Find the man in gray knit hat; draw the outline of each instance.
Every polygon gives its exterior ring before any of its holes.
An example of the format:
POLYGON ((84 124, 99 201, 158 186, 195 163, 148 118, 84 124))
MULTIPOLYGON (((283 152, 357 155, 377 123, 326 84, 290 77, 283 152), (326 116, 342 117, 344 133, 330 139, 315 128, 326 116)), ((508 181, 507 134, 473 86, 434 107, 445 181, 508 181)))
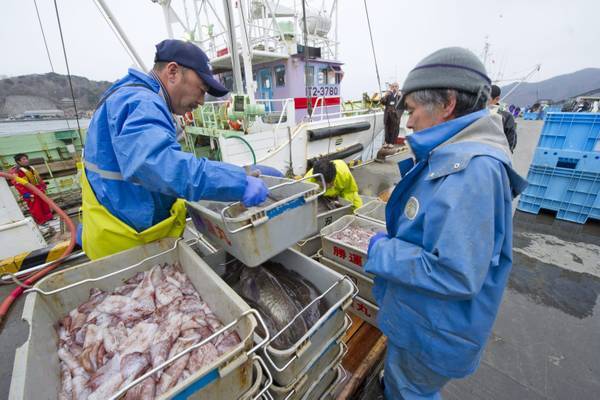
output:
POLYGON ((379 306, 378 326, 389 339, 384 374, 385 396, 389 399, 440 399, 440 389, 451 379, 467 376, 476 370, 497 313, 512 264, 512 199, 526 187, 526 182, 512 169, 510 153, 500 117, 486 109, 491 83, 483 65, 474 54, 463 48, 453 47, 439 50, 425 58, 408 74, 402 90, 409 117, 407 124, 414 132, 407 140, 414 155, 414 165, 401 164, 402 179, 388 200, 386 211, 387 232, 377 233, 371 240, 365 270, 376 275, 373 294, 379 306))

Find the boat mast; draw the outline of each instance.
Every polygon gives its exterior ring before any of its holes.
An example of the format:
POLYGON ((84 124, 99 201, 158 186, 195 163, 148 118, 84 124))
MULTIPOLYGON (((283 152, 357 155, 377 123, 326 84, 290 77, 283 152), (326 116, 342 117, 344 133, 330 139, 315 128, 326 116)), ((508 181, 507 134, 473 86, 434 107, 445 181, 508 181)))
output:
POLYGON ((252 67, 252 53, 247 28, 248 22, 245 17, 243 6, 243 1, 239 1, 238 5, 239 7, 240 23, 242 39, 242 54, 246 86, 246 92, 249 98, 251 105, 255 103, 254 83, 252 67))
POLYGON ((149 71, 142 59, 137 52, 129 40, 127 36, 112 13, 109 8, 103 0, 94 0, 99 8, 105 15, 107 20, 120 41, 123 43, 126 49, 134 60, 139 68, 145 72, 149 71))
MULTIPOLYGON (((230 0, 223 0, 224 9, 227 28, 228 40, 228 51, 231 57, 234 81, 233 91, 236 93, 243 93, 243 88, 241 72, 241 68, 238 55, 234 16, 231 7, 230 0)), ((252 75, 246 77, 247 80, 252 79, 252 75)))

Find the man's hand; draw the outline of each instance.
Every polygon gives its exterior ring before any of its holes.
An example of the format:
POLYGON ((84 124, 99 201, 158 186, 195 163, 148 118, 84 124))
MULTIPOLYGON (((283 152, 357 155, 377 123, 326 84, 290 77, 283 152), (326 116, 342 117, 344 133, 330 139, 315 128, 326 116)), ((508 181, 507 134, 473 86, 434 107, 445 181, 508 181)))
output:
POLYGON ((265 184, 261 179, 251 176, 246 176, 247 182, 245 191, 243 195, 242 202, 245 207, 251 207, 256 206, 260 204, 265 201, 268 194, 268 189, 265 184))
POLYGON ((371 238, 368 246, 367 257, 370 252, 372 248, 375 244, 376 242, 385 237, 387 237, 387 233, 382 231, 378 232, 373 236, 371 238))

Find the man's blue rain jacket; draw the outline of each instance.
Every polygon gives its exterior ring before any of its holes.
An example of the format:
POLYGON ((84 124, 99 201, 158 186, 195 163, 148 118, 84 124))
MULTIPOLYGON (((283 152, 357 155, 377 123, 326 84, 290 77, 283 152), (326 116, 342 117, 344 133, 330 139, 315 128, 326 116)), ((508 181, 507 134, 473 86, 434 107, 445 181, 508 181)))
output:
POLYGON ((386 206, 387 236, 375 243, 369 255, 365 270, 376 275, 373 294, 380 307, 377 324, 393 345, 405 349, 433 371, 446 377, 463 377, 473 372, 477 366, 497 313, 512 264, 512 199, 526 187, 526 182, 512 169, 508 144, 502 130, 500 116, 491 116, 486 109, 413 134, 407 138, 416 158, 416 165, 407 172, 395 189, 386 206))
POLYGON ((106 93, 110 93, 117 88, 96 111, 88 128, 84 154, 87 177, 99 202, 114 215, 138 231, 142 231, 168 217, 170 209, 177 197, 193 201, 201 199, 228 201, 241 200, 246 186, 246 176, 243 168, 223 163, 197 158, 193 155, 182 151, 176 139, 176 125, 165 99, 159 93, 162 87, 153 77, 131 68, 128 75, 114 84, 106 93), (139 86, 125 86, 134 84, 139 86))

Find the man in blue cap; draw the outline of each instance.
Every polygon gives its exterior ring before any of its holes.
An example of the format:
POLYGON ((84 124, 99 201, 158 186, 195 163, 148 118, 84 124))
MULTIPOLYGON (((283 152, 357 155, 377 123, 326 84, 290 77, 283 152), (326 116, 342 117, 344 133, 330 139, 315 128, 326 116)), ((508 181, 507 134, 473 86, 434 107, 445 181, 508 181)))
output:
POLYGON ((512 200, 527 184, 512 168, 510 149, 502 128, 501 117, 486 110, 491 82, 481 61, 470 51, 456 46, 439 50, 422 60, 407 76, 402 90, 404 104, 409 114, 407 126, 415 132, 406 138, 414 155, 414 166, 401 170, 402 178, 386 204, 386 233, 377 234, 371 239, 365 271, 376 275, 373 294, 379 306, 378 326, 388 338, 384 379, 386 399, 440 399, 440 389, 451 379, 464 377, 474 372, 478 365, 498 311, 512 265, 512 200))
POLYGON ((84 169, 82 173, 82 197, 83 229, 81 236, 82 245, 87 255, 93 259, 104 256, 165 237, 178 237, 182 233, 185 223, 185 207, 182 199, 193 201, 204 199, 224 201, 242 201, 247 208, 265 201, 268 191, 262 180, 247 175, 241 167, 197 157, 182 151, 177 141, 177 125, 172 114, 182 115, 203 104, 205 92, 219 98, 229 91, 213 77, 206 54, 194 44, 177 40, 165 40, 156 46, 155 65, 149 74, 133 69, 104 93, 89 126, 84 152, 84 169))

